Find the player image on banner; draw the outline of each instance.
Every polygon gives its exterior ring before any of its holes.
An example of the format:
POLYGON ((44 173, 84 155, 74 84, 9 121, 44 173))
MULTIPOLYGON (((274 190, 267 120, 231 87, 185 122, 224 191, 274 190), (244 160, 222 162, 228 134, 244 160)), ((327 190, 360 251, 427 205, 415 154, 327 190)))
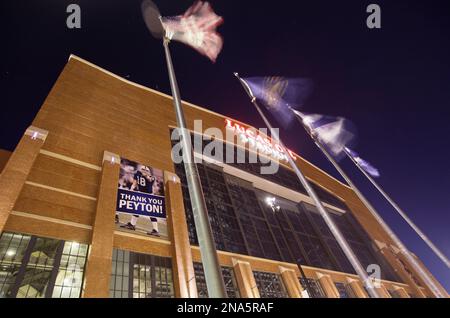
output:
POLYGON ((116 228, 125 231, 159 237, 167 238, 167 231, 165 207, 164 187, 163 178, 163 171, 129 160, 121 158, 121 165, 118 186, 117 204, 115 220, 116 228))

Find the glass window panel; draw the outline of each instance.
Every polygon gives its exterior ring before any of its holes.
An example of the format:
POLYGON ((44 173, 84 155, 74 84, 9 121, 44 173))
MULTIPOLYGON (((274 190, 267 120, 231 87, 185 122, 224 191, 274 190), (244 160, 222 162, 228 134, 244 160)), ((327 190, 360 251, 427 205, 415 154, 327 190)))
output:
POLYGON ((62 298, 70 298, 71 287, 62 287, 61 299, 62 298))
POLYGON ((118 276, 119 277, 123 275, 123 266, 118 266, 114 267, 115 269, 114 274, 118 276))
POLYGON ((80 296, 80 292, 81 292, 80 288, 72 288, 70 296, 72 298, 79 298, 80 296))
POLYGON ((128 291, 129 285, 129 280, 128 276, 124 276, 122 279, 122 285, 123 291, 128 291))
MULTIPOLYGON (((239 298, 240 296, 239 291, 235 277, 233 269, 229 267, 221 267, 223 277, 226 289, 227 294, 229 298, 239 298)), ((200 298, 208 298, 208 293, 202 264, 197 262, 193 262, 196 280, 198 296, 200 298)))
POLYGON ((18 284, 18 292, 16 297, 33 298, 40 298, 45 297, 46 292, 49 287, 49 284, 57 249, 61 242, 53 239, 37 237, 30 253, 30 257, 25 267, 23 276, 18 284))
POLYGON ((286 291, 282 281, 278 274, 263 272, 255 271, 253 272, 256 282, 261 298, 288 298, 288 295, 286 291))
POLYGON ((62 287, 56 286, 53 291, 52 298, 59 298, 61 297, 62 287))
POLYGON ((21 266, 24 255, 32 236, 11 233, 3 232, 0 238, 0 298, 8 297, 12 297, 13 287, 18 273, 21 266))
POLYGON ((61 258, 61 261, 60 266, 66 267, 68 266, 69 256, 67 254, 63 254, 61 258))
POLYGON ((63 252, 55 283, 55 288, 60 286, 62 291, 59 297, 53 293, 53 297, 70 298, 79 298, 81 295, 81 289, 83 285, 83 276, 87 253, 88 245, 75 242, 65 242, 64 245, 63 252))
POLYGON ((115 289, 120 290, 122 289, 122 278, 120 276, 116 276, 115 287, 115 289))
POLYGON ((70 244, 66 244, 64 245, 63 254, 68 255, 70 254, 71 245, 70 244))
POLYGON ((167 258, 130 252, 126 251, 121 251, 123 256, 122 260, 126 260, 128 262, 121 262, 119 259, 113 262, 112 266, 121 269, 111 273, 114 278, 114 283, 109 286, 117 292, 112 295, 117 298, 129 298, 129 285, 130 279, 129 275, 131 263, 133 276, 132 279, 132 296, 136 298, 152 298, 165 297, 167 298, 174 297, 174 290, 172 276, 171 259, 167 258))
POLYGON ((349 289, 346 284, 337 282, 335 282, 335 285, 339 293, 341 299, 342 298, 352 298, 351 294, 349 293, 349 289))
POLYGON ((317 280, 310 278, 303 278, 303 277, 299 279, 300 283, 305 290, 308 290, 308 286, 309 286, 310 292, 308 292, 309 296, 312 298, 325 298, 325 295, 320 285, 317 281, 317 280))

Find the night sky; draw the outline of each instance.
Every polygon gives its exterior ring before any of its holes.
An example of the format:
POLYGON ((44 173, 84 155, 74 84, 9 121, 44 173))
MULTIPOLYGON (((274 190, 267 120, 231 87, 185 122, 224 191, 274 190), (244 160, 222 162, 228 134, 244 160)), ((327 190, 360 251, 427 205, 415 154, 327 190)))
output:
MULTIPOLYGON (((448 1, 318 1, 227 1, 211 1, 215 11, 226 20, 219 30, 224 37, 224 47, 215 65, 184 44, 173 43, 171 47, 182 98, 257 127, 264 127, 232 72, 237 71, 243 76, 274 75, 311 78, 315 84, 315 90, 303 111, 345 116, 358 127, 359 142, 355 150, 381 170, 379 182, 422 229, 446 254, 450 257, 450 170, 449 166, 450 144, 450 62, 450 7, 448 1), (366 26, 366 6, 371 3, 380 4, 382 11, 382 30, 369 30, 366 26)), ((142 20, 139 0, 41 0, 37 1, 3 0, 0 5, 1 54, 0 71, 1 109, 0 148, 13 150, 22 133, 31 122, 72 53, 132 81, 171 94, 161 42, 152 38, 142 20), (66 6, 75 2, 81 6, 81 29, 66 28, 66 6)), ((450 272, 349 162, 344 160, 343 166, 357 184, 410 249, 418 255, 444 285, 450 291, 450 272)), ((280 132, 287 145, 305 158, 332 174, 337 175, 297 124, 280 132)), ((184 12, 193 1, 156 1, 163 15, 175 15, 184 12)))

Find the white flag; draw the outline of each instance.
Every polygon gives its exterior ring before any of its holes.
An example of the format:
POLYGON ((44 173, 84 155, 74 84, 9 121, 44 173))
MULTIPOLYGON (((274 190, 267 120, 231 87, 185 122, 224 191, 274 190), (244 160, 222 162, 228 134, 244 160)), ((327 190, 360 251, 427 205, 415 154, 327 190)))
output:
POLYGON ((302 121, 319 142, 328 148, 334 156, 339 157, 343 155, 344 147, 350 144, 355 139, 355 135, 351 130, 351 123, 346 119, 342 117, 335 117, 316 114, 304 114, 293 109, 292 110, 302 121))
POLYGON ((368 162, 360 157, 358 153, 347 147, 345 147, 346 152, 352 157, 361 168, 369 174, 374 177, 379 177, 380 175, 379 170, 372 165, 368 162))

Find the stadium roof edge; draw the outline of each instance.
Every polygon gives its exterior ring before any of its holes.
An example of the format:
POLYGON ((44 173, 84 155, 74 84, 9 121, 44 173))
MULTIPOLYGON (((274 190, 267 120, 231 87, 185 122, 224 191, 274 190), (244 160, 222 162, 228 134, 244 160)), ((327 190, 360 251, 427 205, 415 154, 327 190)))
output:
MULTIPOLYGON (((90 62, 74 54, 70 54, 68 61, 72 59, 79 61, 111 76, 126 83, 139 88, 153 93, 172 100, 172 96, 150 88, 145 86, 128 80, 101 67, 90 62)), ((294 152, 297 156, 327 176, 346 188, 351 189, 350 187, 315 165, 298 154, 294 152)), ((221 117, 225 119, 230 118, 222 114, 212 111, 208 109, 191 103, 186 101, 182 100, 182 103, 186 105, 212 114, 221 117)), ((252 126, 235 119, 231 118, 235 121, 244 125, 252 127, 252 126)), ((324 188, 328 191, 332 192, 330 189, 324 188)))

